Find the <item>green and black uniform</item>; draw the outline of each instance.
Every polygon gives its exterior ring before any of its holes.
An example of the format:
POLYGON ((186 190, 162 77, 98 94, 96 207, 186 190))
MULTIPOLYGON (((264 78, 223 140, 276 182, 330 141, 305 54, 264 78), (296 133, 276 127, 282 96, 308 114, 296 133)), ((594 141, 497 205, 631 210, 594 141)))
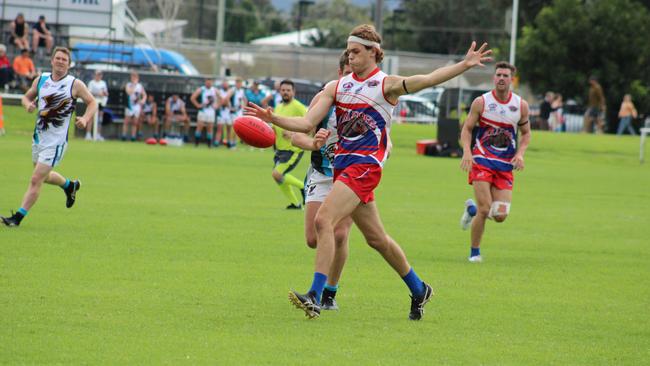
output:
MULTIPOLYGON (((282 181, 278 183, 280 189, 292 204, 287 208, 298 208, 301 206, 299 198, 292 189, 292 186, 298 188, 302 192, 304 188, 303 181, 300 180, 288 173, 297 166, 303 154, 303 150, 291 144, 291 139, 283 137, 283 129, 274 125, 273 127, 276 137, 274 147, 275 151, 274 160, 275 165, 274 170, 283 175, 282 181)), ((301 117, 306 114, 307 109, 302 103, 293 98, 289 103, 282 103, 276 107, 275 114, 285 117, 301 117)))

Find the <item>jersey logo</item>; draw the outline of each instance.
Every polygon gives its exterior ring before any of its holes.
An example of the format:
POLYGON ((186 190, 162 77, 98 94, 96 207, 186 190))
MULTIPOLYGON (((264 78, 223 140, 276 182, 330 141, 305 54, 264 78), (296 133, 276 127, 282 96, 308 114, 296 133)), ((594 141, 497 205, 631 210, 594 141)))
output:
POLYGON ((518 109, 518 107, 516 106, 511 105, 510 104, 509 109, 512 112, 516 112, 518 109))
POLYGON ((492 112, 496 111, 497 106, 496 103, 492 103, 488 105, 488 110, 492 112))
POLYGON ((339 135, 347 138, 351 138, 363 135, 370 129, 374 129, 377 127, 375 122, 369 116, 362 112, 354 111, 348 111, 345 115, 341 116, 337 123, 337 130, 339 135))
POLYGON ((342 86, 344 90, 348 91, 352 88, 354 84, 352 82, 348 82, 344 84, 342 85, 344 86, 342 86))
POLYGON ((42 97, 45 102, 45 107, 39 111, 39 127, 43 130, 47 130, 50 126, 59 127, 63 125, 64 119, 71 115, 75 104, 72 98, 68 98, 64 95, 59 95, 53 94, 42 97))
POLYGON ((357 94, 361 92, 363 88, 363 85, 361 86, 354 91, 354 93, 358 93, 357 94))
POLYGON ((379 85, 379 80, 370 80, 367 84, 369 88, 373 88, 379 85))

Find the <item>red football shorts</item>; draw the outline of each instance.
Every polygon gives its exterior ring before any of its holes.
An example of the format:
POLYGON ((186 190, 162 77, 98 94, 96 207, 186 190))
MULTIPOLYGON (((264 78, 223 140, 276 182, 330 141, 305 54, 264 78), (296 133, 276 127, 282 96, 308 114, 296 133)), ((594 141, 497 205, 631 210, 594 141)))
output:
POLYGON ((347 167, 341 170, 334 169, 334 181, 340 181, 350 188, 359 198, 363 204, 374 201, 374 190, 378 185, 380 181, 382 172, 381 166, 374 164, 356 164, 347 167))
POLYGON ((500 171, 491 169, 476 163, 472 165, 472 168, 469 174, 469 184, 472 184, 473 181, 483 181, 491 183, 495 187, 500 190, 512 190, 513 187, 514 179, 512 171, 500 171))

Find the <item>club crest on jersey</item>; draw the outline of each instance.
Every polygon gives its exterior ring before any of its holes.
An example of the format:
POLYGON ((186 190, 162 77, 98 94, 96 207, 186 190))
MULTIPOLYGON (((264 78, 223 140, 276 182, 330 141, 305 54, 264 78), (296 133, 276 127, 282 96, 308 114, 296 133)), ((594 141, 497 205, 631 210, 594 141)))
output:
POLYGON ((509 109, 512 112, 516 112, 518 109, 518 107, 513 105, 511 105, 510 104, 509 109))
POLYGON ((343 85, 343 89, 347 91, 348 91, 352 88, 354 84, 352 82, 348 82, 344 84, 343 85))
POLYGON ((379 80, 370 80, 367 84, 369 88, 373 88, 379 85, 380 84, 379 80))
POLYGON ((490 103, 488 106, 488 110, 492 112, 496 111, 497 105, 496 103, 490 103))

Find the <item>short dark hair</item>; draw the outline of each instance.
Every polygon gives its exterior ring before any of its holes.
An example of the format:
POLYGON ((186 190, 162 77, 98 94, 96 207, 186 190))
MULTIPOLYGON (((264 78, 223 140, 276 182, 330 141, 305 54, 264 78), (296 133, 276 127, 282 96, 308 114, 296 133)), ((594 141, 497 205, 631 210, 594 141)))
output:
POLYGON ((70 65, 72 61, 71 53, 69 49, 65 47, 59 47, 61 46, 57 47, 52 51, 52 60, 56 54, 56 53, 60 52, 66 54, 68 58, 69 62, 67 63, 70 65))
POLYGON ((294 82, 288 79, 285 79, 280 82, 280 86, 285 85, 283 84, 290 85, 295 91, 295 87, 294 82))
POLYGON ((514 75, 516 72, 516 67, 513 65, 505 61, 499 61, 501 62, 497 62, 495 66, 495 70, 498 69, 507 69, 511 70, 511 74, 514 75))

